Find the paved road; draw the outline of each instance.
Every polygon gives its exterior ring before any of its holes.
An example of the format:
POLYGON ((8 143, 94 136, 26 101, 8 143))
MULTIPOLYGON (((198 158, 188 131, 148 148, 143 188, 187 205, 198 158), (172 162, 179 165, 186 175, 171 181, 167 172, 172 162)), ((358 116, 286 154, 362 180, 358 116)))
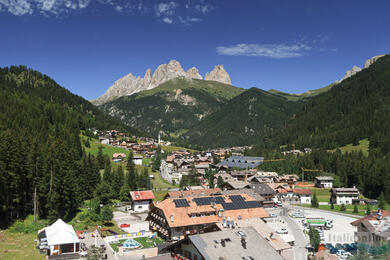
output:
POLYGON ((308 243, 307 239, 299 225, 294 221, 287 216, 286 216, 281 217, 285 220, 291 233, 294 237, 295 239, 294 252, 294 256, 296 260, 306 260, 307 258, 307 249, 305 248, 308 243))
MULTIPOLYGON (((295 241, 293 249, 294 251, 294 259, 297 260, 306 260, 307 258, 308 253, 306 248, 305 248, 308 243, 309 243, 308 239, 303 232, 302 228, 299 225, 299 224, 292 220, 288 215, 289 209, 285 207, 281 208, 271 209, 267 209, 267 212, 277 214, 280 219, 284 221, 286 226, 289 231, 289 234, 293 236, 295 241)), ((270 225, 273 226, 275 225, 270 225)))
POLYGON ((169 169, 167 163, 163 160, 162 160, 160 169, 161 177, 165 180, 170 183, 172 183, 172 177, 169 173, 169 169))

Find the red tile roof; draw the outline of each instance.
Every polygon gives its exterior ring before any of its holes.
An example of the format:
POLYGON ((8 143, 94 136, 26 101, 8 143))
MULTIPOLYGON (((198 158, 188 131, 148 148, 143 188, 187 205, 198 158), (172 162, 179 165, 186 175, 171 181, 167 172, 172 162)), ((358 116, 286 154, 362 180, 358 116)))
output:
POLYGON ((313 193, 308 189, 294 189, 293 192, 294 193, 301 195, 310 195, 313 193))
POLYGON ((152 191, 150 190, 146 190, 148 191, 132 191, 130 192, 131 198, 134 201, 147 200, 151 200, 155 198, 155 197, 152 191))

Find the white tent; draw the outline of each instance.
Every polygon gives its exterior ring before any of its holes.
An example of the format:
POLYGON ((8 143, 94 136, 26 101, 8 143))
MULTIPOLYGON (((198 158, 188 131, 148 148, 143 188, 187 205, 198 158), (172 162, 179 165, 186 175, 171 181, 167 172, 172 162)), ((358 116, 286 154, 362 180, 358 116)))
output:
POLYGON ((57 221, 50 226, 45 228, 45 231, 47 239, 48 245, 50 246, 66 244, 73 244, 80 243, 80 241, 78 238, 74 229, 71 225, 66 224, 63 220, 59 219, 57 221))

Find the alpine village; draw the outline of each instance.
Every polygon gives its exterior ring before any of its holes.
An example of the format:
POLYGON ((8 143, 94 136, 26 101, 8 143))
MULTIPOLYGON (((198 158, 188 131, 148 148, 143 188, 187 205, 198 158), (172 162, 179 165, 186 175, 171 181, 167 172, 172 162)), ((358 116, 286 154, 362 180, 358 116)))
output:
MULTIPOLYGON (((129 61, 140 73, 129 73, 128 69, 93 99, 88 100, 59 84, 55 79, 29 65, 7 65, 0 68, 0 259, 89 259, 132 260, 138 259, 161 260, 283 260, 390 259, 390 54, 375 53, 347 71, 339 71, 340 77, 319 88, 296 94, 261 87, 238 87, 234 75, 239 75, 241 70, 229 75, 230 66, 213 64, 202 76, 196 67, 179 62, 175 51, 171 48, 172 55, 160 65, 147 67, 146 60, 134 58, 129 61)), ((173 0, 155 11, 160 26, 169 24, 178 5, 173 0)), ((35 14, 43 19, 52 19, 53 14, 36 4, 35 14)), ((11 1, 0 1, 0 16, 11 12, 11 1)), ((70 14, 58 9, 61 21, 68 21, 70 14)), ((84 13, 80 0, 77 6, 62 7, 84 13)), ((32 64, 27 54, 24 60, 14 59, 19 63, 32 64)), ((184 28, 190 29, 193 21, 182 21, 184 28)), ((49 70, 66 70, 66 65, 49 70)), ((300 43, 301 51, 310 51, 300 43)), ((95 5, 109 5, 97 0, 95 5)), ((26 1, 32 9, 34 1, 26 1)), ((271 48, 271 44, 256 47, 271 48)), ((72 76, 82 77, 81 72, 72 76)))

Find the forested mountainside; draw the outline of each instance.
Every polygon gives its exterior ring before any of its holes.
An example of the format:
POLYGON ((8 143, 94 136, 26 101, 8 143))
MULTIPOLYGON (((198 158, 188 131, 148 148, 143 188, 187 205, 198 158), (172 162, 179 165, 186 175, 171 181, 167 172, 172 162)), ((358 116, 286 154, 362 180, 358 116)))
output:
POLYGON ((130 96, 122 97, 110 102, 106 103, 100 107, 103 111, 122 120, 125 123, 140 130, 155 136, 160 132, 164 135, 169 136, 175 136, 187 131, 199 123, 201 119, 216 111, 234 97, 243 92, 243 90, 232 86, 214 81, 209 81, 193 79, 176 78, 172 80, 168 81, 153 89, 140 92, 130 96))
POLYGON ((281 129, 284 125, 300 108, 303 103, 288 101, 287 99, 256 88, 251 88, 232 99, 215 112, 207 116, 188 132, 184 135, 185 139, 188 143, 208 147, 222 147, 238 145, 250 145, 259 141, 259 139, 269 135, 275 131, 281 129))
POLYGON ((281 130, 270 138, 275 145, 293 144, 297 147, 314 147, 328 149, 332 149, 352 143, 355 144, 360 140, 367 138, 370 140, 370 149, 379 148, 382 154, 386 154, 390 148, 390 56, 388 55, 380 59, 364 70, 334 86, 330 90, 312 98, 307 101, 295 118, 289 121, 286 128, 281 130))
MULTIPOLYGON (((281 173, 295 173, 300 171, 301 167, 308 169, 320 169, 326 172, 334 173, 340 181, 339 186, 351 187, 355 184, 367 198, 377 198, 382 191, 388 203, 390 199, 390 132, 390 55, 379 59, 369 67, 334 86, 328 91, 308 100, 297 115, 287 123, 287 127, 275 132, 252 149, 248 154, 255 155, 261 155, 267 158, 275 158, 282 157, 280 151, 285 149, 309 147, 314 151, 305 155, 284 157, 284 161, 262 164, 262 170, 272 170, 281 173), (332 151, 328 150, 349 144, 356 144, 363 139, 369 139, 369 153, 367 158, 361 152, 351 152, 342 154, 340 150, 332 151)), ((305 178, 312 179, 317 173, 311 173, 305 178)))
POLYGON ((57 84, 47 76, 21 66, 0 69, 0 217, 0 225, 5 226, 17 218, 22 218, 33 212, 33 201, 35 190, 37 197, 38 213, 41 218, 55 219, 59 218, 68 219, 73 216, 82 202, 92 196, 93 192, 100 180, 100 175, 96 160, 93 156, 87 156, 82 149, 80 138, 81 131, 87 131, 89 127, 108 128, 115 128, 129 131, 129 129, 117 120, 105 115, 87 101, 71 93, 57 84))

